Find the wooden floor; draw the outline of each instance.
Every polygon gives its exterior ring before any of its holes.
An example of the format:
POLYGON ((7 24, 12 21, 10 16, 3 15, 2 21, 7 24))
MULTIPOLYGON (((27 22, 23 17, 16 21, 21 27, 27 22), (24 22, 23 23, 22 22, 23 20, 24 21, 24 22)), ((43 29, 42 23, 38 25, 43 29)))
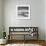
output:
POLYGON ((7 43, 19 43, 30 44, 39 44, 43 46, 46 46, 46 42, 43 40, 11 40, 7 43))
POLYGON ((4 46, 8 44, 21 44, 19 43, 24 44, 22 43, 27 44, 38 44, 44 46, 46 46, 46 42, 43 40, 8 40, 7 44, 3 45, 0 45, 0 46, 4 46))

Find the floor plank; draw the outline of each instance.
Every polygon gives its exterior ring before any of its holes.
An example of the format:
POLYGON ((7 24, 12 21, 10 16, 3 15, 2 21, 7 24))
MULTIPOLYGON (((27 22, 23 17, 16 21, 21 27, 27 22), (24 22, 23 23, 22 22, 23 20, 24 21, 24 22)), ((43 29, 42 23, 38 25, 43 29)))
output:
POLYGON ((35 46, 39 46, 39 45, 46 46, 46 42, 42 40, 26 40, 26 41, 23 41, 23 40, 9 40, 8 43, 4 45, 0 45, 0 46, 13 46, 14 45, 14 46, 31 46, 32 45, 32 46, 35 45, 35 46), (24 45, 24 44, 26 44, 24 45), (32 45, 32 44, 34 44, 32 45), (37 44, 37 45, 36 45, 37 44))

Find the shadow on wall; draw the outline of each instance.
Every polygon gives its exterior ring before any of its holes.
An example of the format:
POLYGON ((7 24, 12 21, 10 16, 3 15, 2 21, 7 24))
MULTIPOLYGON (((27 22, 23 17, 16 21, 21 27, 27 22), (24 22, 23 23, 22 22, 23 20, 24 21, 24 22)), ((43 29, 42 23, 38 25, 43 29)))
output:
POLYGON ((3 33, 0 29, 0 39, 3 38, 3 33))

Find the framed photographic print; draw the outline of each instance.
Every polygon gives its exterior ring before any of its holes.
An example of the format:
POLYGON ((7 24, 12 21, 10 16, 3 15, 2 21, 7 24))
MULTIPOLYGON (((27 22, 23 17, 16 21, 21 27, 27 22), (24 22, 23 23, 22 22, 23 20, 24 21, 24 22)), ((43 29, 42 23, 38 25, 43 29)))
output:
POLYGON ((16 19, 30 19, 30 5, 16 5, 16 19))

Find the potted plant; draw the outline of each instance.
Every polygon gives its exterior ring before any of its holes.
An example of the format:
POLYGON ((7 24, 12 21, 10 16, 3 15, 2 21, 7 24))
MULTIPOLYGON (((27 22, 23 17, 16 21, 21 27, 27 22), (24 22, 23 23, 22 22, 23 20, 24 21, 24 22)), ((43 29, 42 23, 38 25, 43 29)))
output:
POLYGON ((0 44, 6 44, 6 42, 7 40, 6 40, 6 32, 4 30, 3 31, 2 30, 0 30, 0 44), (4 31, 4 32, 3 32, 4 31))

